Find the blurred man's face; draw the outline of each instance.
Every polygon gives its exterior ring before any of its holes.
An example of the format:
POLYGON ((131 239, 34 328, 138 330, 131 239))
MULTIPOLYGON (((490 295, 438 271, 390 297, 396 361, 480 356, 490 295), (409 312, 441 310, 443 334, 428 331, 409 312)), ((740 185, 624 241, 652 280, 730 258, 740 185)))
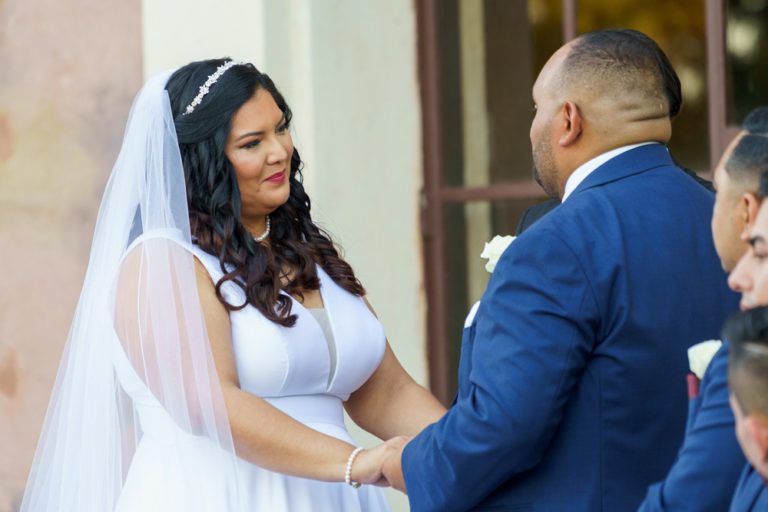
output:
POLYGON ((730 404, 735 420, 735 434, 743 452, 750 463, 754 466, 754 461, 755 451, 746 427, 746 418, 743 413, 740 406, 732 392, 730 395, 730 404))
POLYGON ((746 208, 742 200, 744 191, 740 185, 732 180, 725 166, 741 136, 740 134, 733 140, 724 153, 714 172, 713 184, 716 191, 715 202, 711 222, 711 226, 714 243, 723 268, 727 272, 731 272, 747 248, 746 242, 741 239, 746 223, 745 218, 746 208))
POLYGON ((730 404, 735 420, 735 434, 742 450, 747 460, 758 472, 764 478, 768 478, 766 463, 766 456, 765 445, 761 443, 757 440, 764 436, 765 422, 765 417, 756 412, 750 416, 745 416, 735 395, 731 392, 730 397, 730 404))
POLYGON ((750 309, 762 305, 768 305, 768 201, 764 201, 758 212, 755 222, 750 233, 748 250, 739 261, 729 276, 728 283, 731 288, 742 295, 740 306, 742 310, 750 309))

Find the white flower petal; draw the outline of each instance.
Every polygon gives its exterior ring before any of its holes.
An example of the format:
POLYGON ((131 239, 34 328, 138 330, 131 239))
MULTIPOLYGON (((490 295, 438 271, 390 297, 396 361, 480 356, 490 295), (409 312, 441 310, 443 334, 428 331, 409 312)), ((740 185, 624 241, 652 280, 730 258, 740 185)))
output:
POLYGON ((506 249, 516 237, 514 236, 501 236, 497 235, 489 242, 484 244, 484 248, 479 257, 489 259, 485 267, 488 272, 493 272, 494 269, 498 260, 506 249))
POLYGON ((722 344, 722 340, 707 340, 691 346, 687 351, 689 362, 690 371, 695 374, 700 379, 702 379, 706 369, 717 351, 719 350, 722 344))

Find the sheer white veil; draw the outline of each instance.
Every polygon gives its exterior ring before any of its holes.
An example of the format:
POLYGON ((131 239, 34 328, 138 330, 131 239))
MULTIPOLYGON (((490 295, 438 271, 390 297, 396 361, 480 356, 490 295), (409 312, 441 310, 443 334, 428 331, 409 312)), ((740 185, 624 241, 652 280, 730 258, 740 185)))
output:
POLYGON ((237 510, 236 460, 231 432, 198 298, 193 257, 188 249, 191 240, 184 174, 166 84, 173 71, 167 71, 151 77, 134 100, 120 153, 107 184, 98 216, 86 276, 51 397, 21 508, 22 512, 144 510, 137 502, 125 503, 125 494, 153 501, 153 509, 165 510, 163 503, 175 510, 237 510), (138 460, 145 439, 161 440, 148 453, 164 458, 160 464, 138 460), (169 452, 186 466, 183 475, 176 474, 179 465, 167 464, 169 452))

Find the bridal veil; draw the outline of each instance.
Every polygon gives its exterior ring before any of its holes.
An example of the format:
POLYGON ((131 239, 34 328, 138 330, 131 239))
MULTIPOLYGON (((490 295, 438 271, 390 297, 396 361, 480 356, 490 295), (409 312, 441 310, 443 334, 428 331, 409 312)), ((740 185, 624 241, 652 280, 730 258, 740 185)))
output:
POLYGON ((193 256, 184 247, 191 242, 184 174, 166 86, 171 71, 158 74, 148 81, 134 100, 119 156, 109 179, 98 215, 86 276, 60 365, 22 503, 21 512, 57 511, 102 512, 122 509, 120 503, 130 482, 151 479, 159 508, 165 503, 175 503, 178 510, 231 510, 237 508, 237 462, 223 398, 209 344, 197 291, 193 256), (173 453, 181 463, 138 465, 138 447, 149 437, 159 441, 147 454, 173 453), (197 449, 215 452, 214 458, 196 457, 197 449), (183 480, 183 506, 179 501, 179 480, 183 480), (216 460, 214 468, 200 462, 216 460), (151 474, 135 475, 150 468, 151 474))

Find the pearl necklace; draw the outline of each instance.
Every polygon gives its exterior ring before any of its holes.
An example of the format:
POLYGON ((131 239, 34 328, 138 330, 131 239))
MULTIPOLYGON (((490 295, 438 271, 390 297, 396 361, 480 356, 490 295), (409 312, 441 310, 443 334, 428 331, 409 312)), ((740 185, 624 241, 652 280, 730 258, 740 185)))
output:
POLYGON ((269 235, 271 227, 270 217, 267 214, 266 219, 266 228, 264 232, 264 233, 257 237, 253 237, 255 242, 260 242, 266 238, 269 235))

